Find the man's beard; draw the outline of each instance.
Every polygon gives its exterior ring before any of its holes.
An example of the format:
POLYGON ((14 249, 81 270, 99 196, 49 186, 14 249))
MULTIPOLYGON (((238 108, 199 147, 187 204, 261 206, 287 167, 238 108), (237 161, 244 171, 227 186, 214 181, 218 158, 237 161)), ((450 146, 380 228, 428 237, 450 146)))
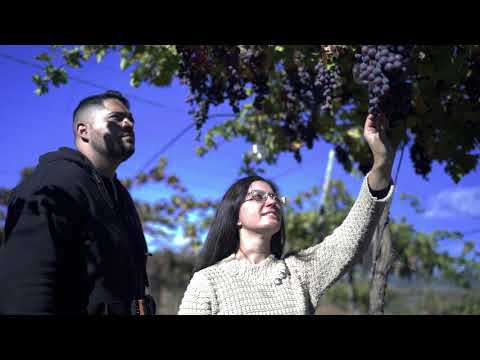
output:
POLYGON ((134 154, 135 150, 135 146, 134 142, 127 144, 121 136, 116 138, 109 134, 105 134, 103 138, 95 134, 91 139, 91 147, 97 152, 107 159, 113 162, 122 162, 126 160, 134 154))

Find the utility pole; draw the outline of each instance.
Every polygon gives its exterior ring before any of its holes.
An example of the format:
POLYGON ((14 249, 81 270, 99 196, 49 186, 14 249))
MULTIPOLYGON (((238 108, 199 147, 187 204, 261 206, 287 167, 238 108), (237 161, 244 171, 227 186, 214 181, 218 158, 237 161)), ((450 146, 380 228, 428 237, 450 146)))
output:
POLYGON ((323 214, 324 212, 325 203, 329 190, 333 165, 333 163, 335 152, 334 148, 329 151, 328 158, 327 167, 325 173, 324 180, 322 188, 322 195, 320 201, 320 213, 323 214))
MULTIPOLYGON (((319 209, 320 222, 323 223, 324 221, 325 207, 329 190, 330 188, 331 176, 333 168, 333 163, 335 154, 335 150, 331 149, 328 154, 328 158, 327 165, 324 177, 324 181, 323 183, 319 209)), ((315 243, 316 244, 323 240, 319 235, 315 243)))
MULTIPOLYGON (((335 153, 335 149, 329 150, 327 166, 325 173, 320 204, 319 215, 322 223, 324 222, 324 218, 327 199, 329 192, 330 192, 331 178, 335 153)), ((349 301, 351 309, 353 315, 359 314, 358 303, 358 294, 355 286, 354 267, 352 266, 348 272, 347 276, 348 292, 349 301)), ((319 236, 316 243, 318 244, 322 239, 319 236)))

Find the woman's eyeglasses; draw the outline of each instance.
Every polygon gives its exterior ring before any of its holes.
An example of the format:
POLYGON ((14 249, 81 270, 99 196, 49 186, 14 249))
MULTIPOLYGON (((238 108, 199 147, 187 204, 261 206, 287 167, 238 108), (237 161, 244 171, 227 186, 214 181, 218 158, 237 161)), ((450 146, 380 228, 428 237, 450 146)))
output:
POLYGON ((263 191, 261 190, 253 190, 246 194, 251 198, 247 198, 244 202, 246 201, 253 200, 260 203, 261 202, 265 202, 268 196, 272 199, 278 204, 282 206, 286 204, 286 197, 282 196, 278 196, 277 194, 263 191))

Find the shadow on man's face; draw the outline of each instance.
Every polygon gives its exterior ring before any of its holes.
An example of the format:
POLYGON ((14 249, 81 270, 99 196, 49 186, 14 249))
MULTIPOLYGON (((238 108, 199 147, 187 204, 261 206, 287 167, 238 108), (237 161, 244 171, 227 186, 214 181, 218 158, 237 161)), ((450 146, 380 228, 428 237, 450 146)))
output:
POLYGON ((123 128, 120 124, 113 122, 109 122, 107 125, 107 132, 103 136, 103 140, 105 145, 105 149, 108 155, 113 159, 119 161, 124 161, 128 159, 135 151, 135 136, 134 132, 132 128, 123 128))

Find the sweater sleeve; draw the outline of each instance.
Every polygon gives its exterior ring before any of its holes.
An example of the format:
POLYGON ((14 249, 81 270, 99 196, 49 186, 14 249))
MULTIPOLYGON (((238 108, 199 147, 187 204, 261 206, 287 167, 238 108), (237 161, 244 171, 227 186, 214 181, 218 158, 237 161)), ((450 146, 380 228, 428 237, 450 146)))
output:
POLYGON ((186 290, 180 305, 178 315, 213 315, 213 310, 212 305, 214 297, 214 292, 212 287, 204 273, 200 272, 196 272, 193 276, 186 290))
POLYGON ((392 184, 386 197, 382 199, 376 199, 370 192, 367 181, 368 174, 364 179, 358 196, 347 216, 341 225, 334 230, 332 234, 328 236, 320 243, 291 256, 286 258, 287 265, 296 273, 309 296, 312 305, 316 309, 319 299, 328 288, 344 275, 359 254, 366 248, 366 244, 371 239, 385 206, 389 206, 394 189, 392 184))

